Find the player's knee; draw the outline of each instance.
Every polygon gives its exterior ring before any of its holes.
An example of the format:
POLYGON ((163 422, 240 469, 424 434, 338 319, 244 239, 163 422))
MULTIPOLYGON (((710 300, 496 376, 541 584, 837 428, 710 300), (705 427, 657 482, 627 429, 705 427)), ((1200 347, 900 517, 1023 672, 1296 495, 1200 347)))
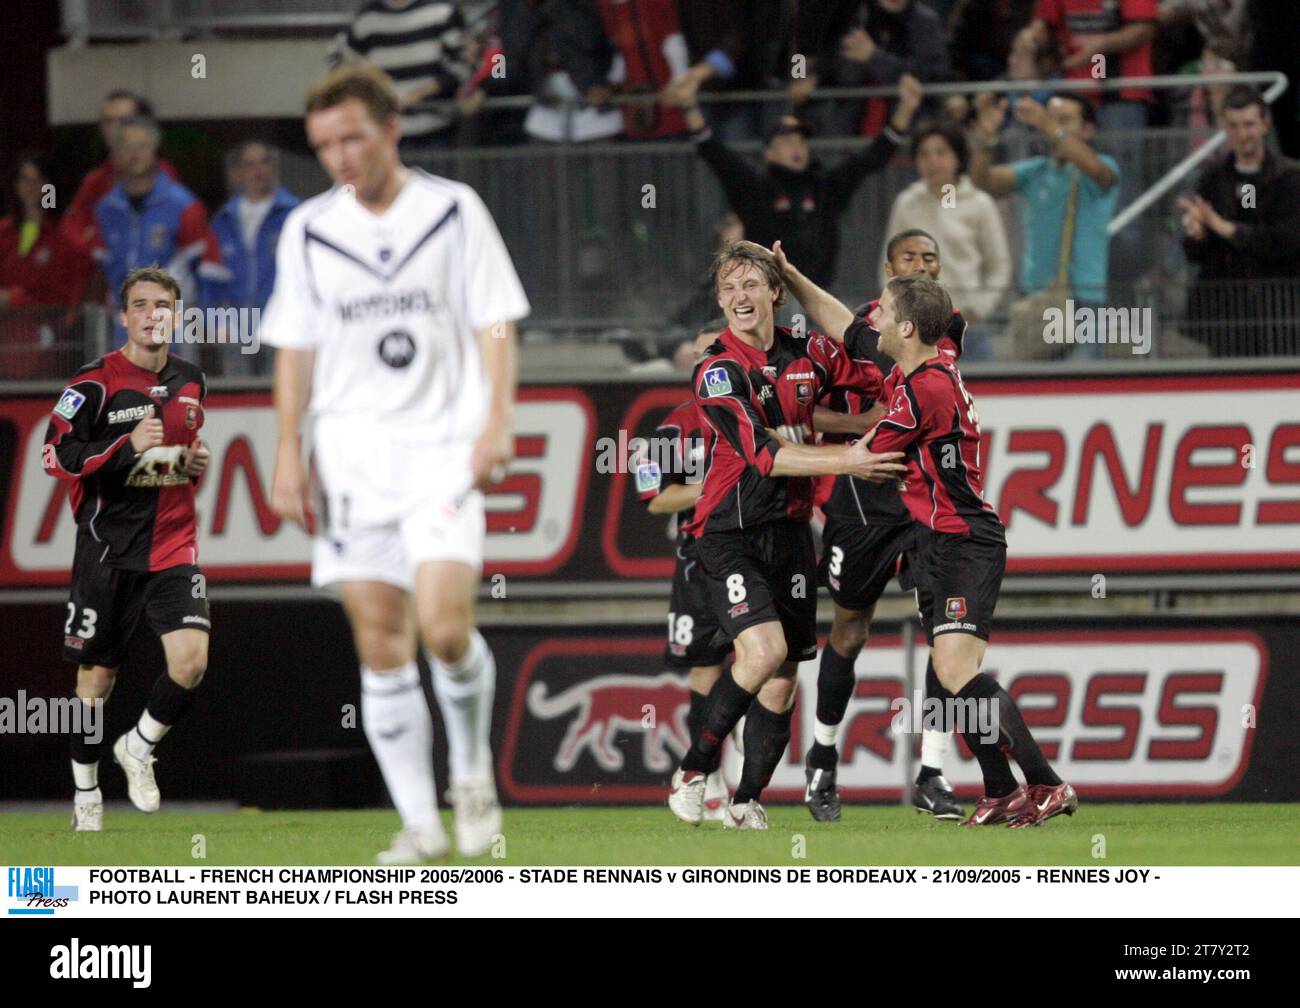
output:
POLYGON ((169 665, 168 672, 171 679, 183 688, 192 689, 198 686, 202 681, 206 672, 207 658, 206 653, 197 649, 180 656, 169 665))
POLYGON ((969 662, 962 660, 960 656, 943 654, 937 651, 933 657, 933 663, 934 673, 940 685, 946 690, 955 695, 972 677, 969 662))
POLYGON ((84 699, 90 699, 105 698, 111 690, 115 682, 118 669, 101 666, 80 666, 78 672, 77 695, 84 699))
POLYGON ((833 624, 830 641, 836 652, 845 657, 855 657, 866 643, 869 632, 869 619, 862 613, 850 617, 838 616, 833 624))
POLYGON ((444 664, 454 664, 460 661, 468 650, 472 626, 468 619, 452 618, 443 618, 433 621, 424 628, 422 634, 426 650, 444 664))
POLYGON ((787 657, 787 646, 782 633, 762 635, 746 643, 743 648, 738 648, 738 660, 743 660, 747 666, 768 676, 775 674, 787 657), (741 653, 743 649, 743 659, 741 653))

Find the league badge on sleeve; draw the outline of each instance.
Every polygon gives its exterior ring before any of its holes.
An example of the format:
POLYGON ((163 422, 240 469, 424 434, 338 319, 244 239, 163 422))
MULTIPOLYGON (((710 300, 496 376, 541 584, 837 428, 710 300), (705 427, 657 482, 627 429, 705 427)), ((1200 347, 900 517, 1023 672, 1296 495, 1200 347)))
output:
POLYGON ((658 494, 661 484, 661 474, 660 467, 655 462, 648 459, 642 459, 637 461, 636 470, 636 486, 638 494, 653 492, 658 494))
POLYGON ((733 390, 727 371, 724 367, 716 367, 706 371, 704 375, 705 390, 708 397, 731 394, 733 390))
POLYGON ((54 409, 54 413, 68 420, 73 418, 85 400, 85 396, 71 387, 65 390, 54 409))

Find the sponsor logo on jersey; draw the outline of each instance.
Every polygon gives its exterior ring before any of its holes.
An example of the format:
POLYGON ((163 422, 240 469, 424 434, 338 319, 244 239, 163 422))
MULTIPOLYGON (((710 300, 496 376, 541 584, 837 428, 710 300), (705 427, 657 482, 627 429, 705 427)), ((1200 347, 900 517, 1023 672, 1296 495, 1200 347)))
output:
POLYGON ((55 407, 54 413, 68 420, 73 418, 85 400, 85 396, 74 389, 69 388, 65 390, 55 407))
POLYGON ((948 597, 946 601, 945 610, 946 617, 950 620, 962 620, 967 614, 967 605, 965 597, 948 597))
POLYGON ((731 394, 732 386, 726 369, 722 367, 716 367, 706 371, 704 376, 706 396, 710 397, 731 394))
POLYGON ((764 365, 761 369, 762 374, 769 379, 775 379, 777 375, 777 367, 770 365, 764 365))
POLYGON ((810 371, 805 372, 792 372, 788 373, 784 376, 786 380, 806 380, 815 378, 815 373, 810 371))
POLYGON ((769 385, 760 387, 758 396, 761 404, 773 397, 773 388, 769 385))
POLYGON ((190 477, 180 470, 180 459, 185 447, 178 445, 158 446, 147 449, 136 462, 125 481, 127 487, 144 488, 181 485, 189 482, 190 477))
POLYGON ((149 416, 154 407, 145 405, 110 411, 108 415, 108 424, 114 424, 139 421, 149 416))
POLYGON ((410 365, 416 355, 416 347, 414 339, 409 332, 402 330, 394 330, 385 334, 381 339, 378 345, 378 354, 385 364, 396 369, 401 369, 410 365))
POLYGON ((187 624, 193 624, 211 628, 210 620, 204 617, 196 615, 185 615, 182 619, 182 623, 187 624))
POLYGON ((409 290, 380 293, 340 303, 337 310, 342 322, 351 323, 401 315, 424 314, 433 313, 441 307, 425 288, 414 288, 409 290))
POLYGON ((728 611, 729 616, 734 619, 749 613, 749 603, 745 601, 732 606, 728 611))

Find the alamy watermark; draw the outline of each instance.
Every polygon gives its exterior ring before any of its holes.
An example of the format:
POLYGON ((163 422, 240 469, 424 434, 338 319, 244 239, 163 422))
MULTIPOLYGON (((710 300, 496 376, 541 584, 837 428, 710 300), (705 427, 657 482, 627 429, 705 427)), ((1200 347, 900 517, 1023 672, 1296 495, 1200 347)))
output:
POLYGON ((1061 345, 1088 344, 1127 344, 1134 355, 1145 355, 1150 353, 1154 330, 1151 308, 1102 307, 1085 304, 1076 306, 1074 299, 1066 299, 1064 309, 1054 306, 1046 308, 1043 313, 1044 328, 1043 335, 1045 343, 1061 345))
POLYGON ((153 335, 155 343, 230 345, 239 345, 241 354, 254 354, 260 351, 261 308, 255 307, 215 307, 201 308, 185 304, 184 299, 178 299, 169 317, 161 317, 153 335))
POLYGON ((16 698, 0 697, 0 734, 76 734, 85 736, 87 742, 97 744, 104 739, 104 703, 102 699, 86 701, 76 697, 49 698, 37 696, 28 696, 25 690, 19 690, 16 698))
POLYGON ((627 430, 619 429, 617 438, 608 436, 601 437, 595 442, 597 472, 604 474, 621 473, 637 473, 638 483, 653 481, 657 486, 659 477, 665 474, 685 475, 687 483, 697 483, 702 480, 705 463, 703 438, 649 437, 628 437, 627 430))
POLYGON ((923 689, 915 689, 910 700, 906 697, 895 698, 889 706, 894 715, 891 721, 891 730, 897 734, 919 734, 925 731, 952 731, 963 734, 976 734, 983 743, 996 743, 1000 734, 997 703, 987 698, 967 698, 949 697, 945 699, 926 697, 923 689))

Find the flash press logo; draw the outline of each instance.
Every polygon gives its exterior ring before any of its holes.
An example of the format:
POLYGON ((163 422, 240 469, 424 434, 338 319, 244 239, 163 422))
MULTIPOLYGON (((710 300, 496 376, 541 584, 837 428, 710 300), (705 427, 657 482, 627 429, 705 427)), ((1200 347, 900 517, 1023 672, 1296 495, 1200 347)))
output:
POLYGON ((54 916, 56 910, 66 908, 70 902, 79 899, 79 890, 77 886, 56 886, 53 867, 8 867, 6 877, 8 906, 7 911, 9 916, 54 916))
POLYGON ((53 945, 50 950, 50 976, 55 979, 130 979, 133 987, 139 989, 148 988, 151 984, 151 969, 152 949, 151 945, 83 945, 75 938, 67 945, 53 945))

